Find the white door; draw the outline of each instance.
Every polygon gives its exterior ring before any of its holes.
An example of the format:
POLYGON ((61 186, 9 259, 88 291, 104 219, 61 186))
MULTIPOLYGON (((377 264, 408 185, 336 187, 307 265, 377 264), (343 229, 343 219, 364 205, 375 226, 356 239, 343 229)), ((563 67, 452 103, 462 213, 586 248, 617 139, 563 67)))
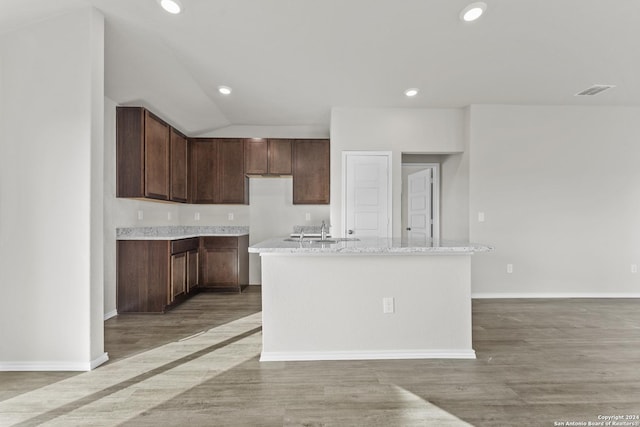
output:
POLYGON ((430 168, 419 172, 408 175, 407 218, 407 223, 408 239, 413 240, 417 239, 424 240, 433 237, 432 204, 432 193, 433 169, 430 168))
POLYGON ((391 216, 390 211, 391 205, 389 201, 390 191, 390 154, 354 154, 348 153, 345 159, 345 174, 344 235, 348 237, 391 237, 391 216))

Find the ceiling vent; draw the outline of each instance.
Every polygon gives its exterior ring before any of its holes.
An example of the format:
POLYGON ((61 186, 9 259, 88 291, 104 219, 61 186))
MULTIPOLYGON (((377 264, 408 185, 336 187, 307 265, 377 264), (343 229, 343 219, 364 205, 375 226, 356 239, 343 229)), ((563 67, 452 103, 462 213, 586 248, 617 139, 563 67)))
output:
POLYGON ((575 94, 575 96, 594 96, 602 92, 615 87, 615 85, 594 85, 582 91, 575 94))

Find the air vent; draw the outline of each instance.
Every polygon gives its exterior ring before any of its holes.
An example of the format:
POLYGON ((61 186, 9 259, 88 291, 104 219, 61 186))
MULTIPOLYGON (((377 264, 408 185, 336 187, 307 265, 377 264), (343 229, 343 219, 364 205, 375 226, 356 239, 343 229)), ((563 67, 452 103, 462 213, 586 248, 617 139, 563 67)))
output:
POLYGON ((594 85, 580 92, 575 94, 575 96, 594 96, 602 92, 615 87, 615 85, 594 85))

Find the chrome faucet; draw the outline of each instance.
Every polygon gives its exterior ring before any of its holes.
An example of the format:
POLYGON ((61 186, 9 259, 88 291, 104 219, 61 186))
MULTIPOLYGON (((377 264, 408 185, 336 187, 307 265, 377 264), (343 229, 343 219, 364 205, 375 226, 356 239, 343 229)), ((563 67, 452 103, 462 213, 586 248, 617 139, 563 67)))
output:
POLYGON ((324 220, 323 219, 321 226, 321 239, 322 241, 326 240, 327 234, 327 227, 324 220))

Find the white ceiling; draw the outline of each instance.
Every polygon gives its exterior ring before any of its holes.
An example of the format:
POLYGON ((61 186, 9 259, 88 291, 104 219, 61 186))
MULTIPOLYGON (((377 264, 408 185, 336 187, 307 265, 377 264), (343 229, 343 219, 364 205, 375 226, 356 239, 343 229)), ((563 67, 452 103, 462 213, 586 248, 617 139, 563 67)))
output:
POLYGON ((0 33, 89 4, 102 11, 106 18, 105 94, 118 103, 148 105, 188 133, 195 134, 230 125, 328 125, 331 106, 374 107, 460 107, 472 104, 640 105, 640 0, 486 0, 488 13, 475 23, 462 23, 457 15, 471 0, 183 0, 184 13, 174 16, 162 11, 155 0, 0 0, 0 33), (574 97, 575 93, 594 84, 612 84, 618 86, 595 97, 574 97), (234 88, 232 96, 222 97, 216 90, 220 84, 234 88), (409 87, 421 88, 418 97, 408 99, 402 93, 409 87))

